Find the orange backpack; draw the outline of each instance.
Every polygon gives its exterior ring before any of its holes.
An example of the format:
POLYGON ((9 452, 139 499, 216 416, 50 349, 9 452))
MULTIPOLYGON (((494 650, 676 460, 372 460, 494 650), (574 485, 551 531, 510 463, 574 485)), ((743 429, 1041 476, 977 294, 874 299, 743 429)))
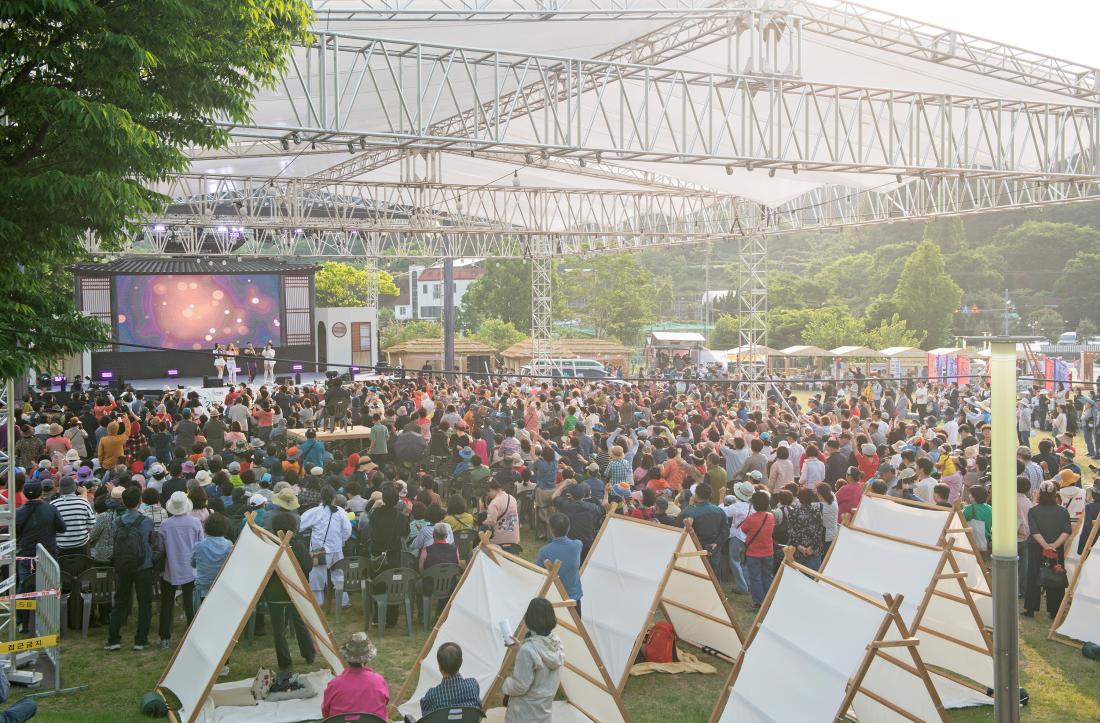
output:
POLYGON ((646 636, 642 652, 645 662, 663 663, 678 662, 676 647, 677 637, 672 624, 666 621, 661 621, 654 624, 646 636))

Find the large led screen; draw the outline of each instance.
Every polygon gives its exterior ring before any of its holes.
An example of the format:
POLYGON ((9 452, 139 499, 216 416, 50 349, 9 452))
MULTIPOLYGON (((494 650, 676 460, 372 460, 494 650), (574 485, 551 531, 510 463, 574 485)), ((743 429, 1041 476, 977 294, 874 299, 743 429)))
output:
POLYGON ((242 347, 250 341, 259 348, 270 341, 280 345, 280 277, 276 275, 137 275, 115 277, 119 349, 127 351, 146 351, 142 348, 122 345, 134 344, 177 349, 212 349, 216 343, 235 343, 242 347))

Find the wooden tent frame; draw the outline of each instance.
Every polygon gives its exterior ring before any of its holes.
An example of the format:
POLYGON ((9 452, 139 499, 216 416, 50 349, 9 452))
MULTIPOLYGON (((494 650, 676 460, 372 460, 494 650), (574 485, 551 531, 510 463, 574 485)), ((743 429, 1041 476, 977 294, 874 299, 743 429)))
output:
POLYGON ((747 652, 761 627, 785 573, 791 571, 803 574, 820 583, 824 583, 869 603, 883 610, 884 616, 873 639, 868 642, 865 656, 853 675, 847 680, 845 696, 833 717, 836 722, 845 720, 854 700, 859 693, 914 723, 924 723, 923 719, 918 718, 882 696, 871 691, 862 689, 863 679, 877 657, 921 678, 942 722, 949 721, 945 710, 918 650, 918 639, 912 636, 899 612, 903 597, 886 594, 879 600, 827 577, 794 561, 794 549, 788 546, 783 553, 783 561, 757 614, 742 651, 732 669, 708 723, 718 723, 743 665, 747 652), (912 663, 900 660, 890 653, 888 648, 907 648, 912 658, 912 663), (902 637, 896 640, 883 639, 894 624, 902 637))
MULTIPOLYGON (((965 584, 966 572, 962 571, 954 557, 954 540, 948 538, 944 545, 930 545, 884 533, 854 526, 849 518, 843 526, 850 530, 897 543, 928 550, 940 552, 940 559, 935 572, 927 585, 910 627, 910 632, 919 639, 921 633, 931 635, 981 654, 986 654, 993 659, 993 638, 990 629, 985 627, 969 587, 965 584), (959 639, 947 633, 922 625, 924 617, 933 597, 941 597, 963 603, 969 608, 977 629, 985 643, 985 650, 979 649, 971 643, 959 639), (958 596, 936 589, 938 584, 945 580, 956 580, 960 592, 958 596)), ((959 684, 983 694, 987 693, 988 687, 960 676, 952 671, 936 666, 934 672, 959 684)), ((819 568, 822 575, 827 575, 827 564, 836 546, 834 541, 819 568)))
MULTIPOLYGON (((1086 516, 1084 513, 1072 522, 1071 533, 1066 543, 1067 547, 1067 551, 1072 547, 1074 542, 1078 541, 1081 532, 1083 528, 1084 522, 1086 516)), ((1065 556, 1066 562, 1066 569, 1072 576, 1073 572, 1069 567, 1070 558, 1068 554, 1065 556)), ((1079 565, 1081 556, 1077 556, 1073 562, 1074 568, 1079 565)))
POLYGON ((991 596, 992 584, 989 571, 979 552, 972 528, 966 524, 962 517, 962 506, 958 501, 950 508, 946 508, 918 501, 910 500, 865 491, 864 496, 916 508, 942 512, 947 509, 952 511, 938 537, 938 546, 946 546, 951 534, 965 534, 970 544, 969 550, 958 547, 954 547, 954 553, 972 556, 976 560, 978 568, 982 573, 987 586, 987 590, 969 588, 971 592, 986 596, 991 596), (953 525, 957 521, 959 525, 953 525))
MULTIPOLYGON (((1067 615, 1075 593, 1083 567, 1095 549, 1100 529, 1100 515, 1094 521, 1083 552, 1079 558, 1068 586, 1049 630, 1047 638, 1078 649, 1082 641, 1078 641, 1057 633, 1057 629, 1064 621, 1067 615)), ((1082 523, 1085 518, 1082 514, 1082 523)))
MULTIPOLYGON (((558 620, 558 624, 582 639, 600 672, 602 680, 595 679, 567 660, 564 667, 596 687, 608 693, 615 702, 624 721, 630 721, 618 689, 613 684, 596 649, 576 612, 576 602, 570 598, 558 576, 559 561, 542 568, 489 542, 490 533, 481 533, 481 543, 475 550, 475 555, 483 554, 496 564, 502 559, 547 577, 534 597, 546 597, 552 590, 557 593, 561 601, 553 603, 555 608, 568 608, 569 622, 558 620)), ((390 716, 402 717, 398 707, 408 702, 404 698, 415 690, 414 680, 418 678, 422 662, 432 650, 441 626, 450 614, 452 601, 456 598, 473 568, 474 557, 470 559, 435 624, 397 694, 390 699, 390 716)), ((521 645, 510 646, 506 653, 496 677, 488 688, 482 692, 481 705, 484 710, 503 684, 507 673, 512 667, 521 645)), ((521 619, 512 636, 516 641, 521 641, 528 630, 521 619)), ((595 722, 599 720, 574 701, 567 701, 595 722)))
MULTIPOLYGON (((721 586, 693 529, 691 518, 684 519, 684 528, 675 528, 655 522, 608 512, 590 548, 589 554, 581 566, 580 573, 582 578, 588 562, 592 557, 612 519, 654 527, 667 531, 680 531, 680 538, 675 547, 676 551, 660 575, 660 582, 642 628, 637 635, 628 661, 635 660, 644 642, 645 635, 653 624, 654 618, 659 609, 666 620, 673 621, 668 614, 666 604, 689 613, 697 615, 717 624, 731 627, 743 647, 745 639, 737 622, 736 616, 721 586), (675 565, 680 557, 701 557, 708 576, 729 618, 728 622, 704 612, 689 609, 679 602, 664 599, 664 593, 674 570, 679 573, 702 578, 702 573, 675 565), (691 549, 684 549, 686 543, 691 549)), ((630 677, 631 665, 627 665, 616 689, 621 693, 630 677)), ((677 643, 701 649, 690 642, 678 637, 677 643)), ((715 651, 709 651, 731 663, 735 660, 715 651)))
MULTIPOLYGON (((245 514, 245 527, 265 541, 278 545, 278 550, 274 556, 264 576, 264 584, 257 589, 248 606, 242 613, 242 618, 218 662, 212 669, 200 699, 200 704, 183 719, 169 705, 168 718, 174 723, 192 723, 202 709, 201 705, 208 699, 222 669, 226 664, 236 646, 272 575, 279 575, 281 584, 297 593, 299 598, 307 600, 323 625, 323 630, 317 630, 303 614, 299 616, 319 648, 324 647, 340 661, 345 662, 339 647, 335 643, 327 619, 310 590, 309 583, 289 545, 294 533, 287 532, 276 535, 254 524, 255 512, 245 514), (296 579, 283 577, 279 572, 279 562, 282 555, 288 556, 297 574, 296 579)), ((169 689, 162 686, 183 647, 182 642, 199 621, 200 607, 173 653, 154 690, 167 701, 165 692, 176 695, 169 689)), ((211 590, 215 589, 228 566, 228 557, 211 586, 211 590)), ((297 598, 291 596, 291 603, 298 609, 297 598)), ((237 548, 235 542, 230 557, 237 548)))

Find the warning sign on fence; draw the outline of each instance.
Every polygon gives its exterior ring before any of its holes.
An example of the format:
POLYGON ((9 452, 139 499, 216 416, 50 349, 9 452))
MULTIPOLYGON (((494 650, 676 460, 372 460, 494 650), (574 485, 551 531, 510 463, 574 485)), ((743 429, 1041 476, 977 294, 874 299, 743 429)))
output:
POLYGON ((59 645, 59 634, 50 635, 7 642, 0 642, 0 654, 16 653, 25 651, 43 649, 53 647, 59 645))

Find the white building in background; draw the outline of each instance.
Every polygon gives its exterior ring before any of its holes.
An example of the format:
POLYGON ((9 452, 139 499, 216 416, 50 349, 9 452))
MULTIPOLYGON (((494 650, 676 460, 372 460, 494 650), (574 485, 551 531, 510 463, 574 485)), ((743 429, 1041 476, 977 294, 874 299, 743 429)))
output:
MULTIPOLYGON (((415 319, 440 319, 442 312, 444 294, 442 276, 443 271, 441 263, 428 266, 410 265, 407 279, 396 279, 400 292, 399 296, 391 301, 396 319, 400 321, 415 319)), ((462 299, 469 287, 485 273, 485 269, 477 265, 478 259, 457 259, 454 263, 454 285, 452 292, 456 311, 461 308, 462 299)))

